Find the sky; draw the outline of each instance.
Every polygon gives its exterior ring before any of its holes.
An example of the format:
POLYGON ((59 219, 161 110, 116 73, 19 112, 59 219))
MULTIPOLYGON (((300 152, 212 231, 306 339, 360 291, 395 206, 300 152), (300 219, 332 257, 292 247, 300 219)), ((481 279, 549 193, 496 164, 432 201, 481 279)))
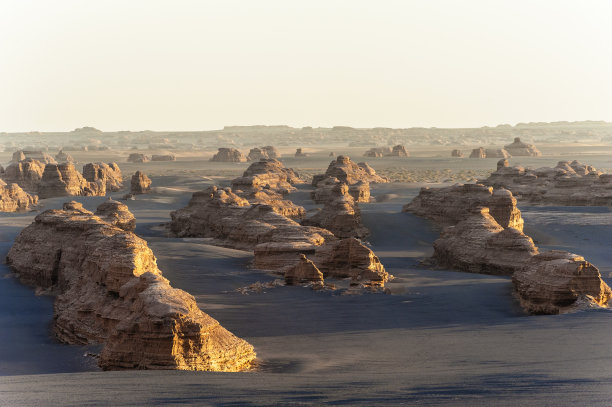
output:
POLYGON ((0 0, 0 131, 67 131, 87 125, 108 131, 127 130, 210 130, 228 125, 285 124, 294 126, 415 127, 471 127, 533 121, 612 120, 611 1, 517 0, 440 0, 404 1, 270 0, 171 1, 151 0, 57 1, 0 0))

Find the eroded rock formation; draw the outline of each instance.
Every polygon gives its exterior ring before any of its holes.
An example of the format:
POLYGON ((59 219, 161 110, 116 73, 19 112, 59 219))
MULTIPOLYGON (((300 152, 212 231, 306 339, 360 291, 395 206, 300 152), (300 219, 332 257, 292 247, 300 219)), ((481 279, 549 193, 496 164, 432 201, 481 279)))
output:
POLYGON ((175 154, 169 153, 170 154, 156 155, 152 155, 151 160, 152 161, 176 161, 176 157, 175 154))
POLYGON ((247 159, 250 161, 258 161, 262 159, 276 159, 280 158, 280 154, 276 148, 272 146, 266 146, 259 148, 252 148, 249 152, 247 159))
POLYGON ((17 184, 13 183, 9 185, 4 182, 5 181, 0 180, 0 212, 7 212, 24 211, 29 209, 38 203, 38 196, 28 194, 17 184))
POLYGON ((404 145, 395 145, 392 149, 391 154, 390 152, 389 156, 400 157, 408 157, 409 155, 404 145))
POLYGON ((86 181, 94 183, 101 183, 105 185, 105 192, 115 192, 123 188, 123 179, 121 171, 118 165, 114 162, 108 163, 97 162, 95 163, 88 163, 83 166, 83 176, 86 181))
POLYGON ((3 180, 8 184, 14 183, 18 184, 21 188, 30 193, 38 193, 38 188, 42 179, 43 174, 45 167, 45 165, 39 161, 31 159, 26 159, 12 163, 6 167, 3 176, 3 180))
POLYGON ((503 147, 513 156, 529 156, 538 157, 542 155, 542 154, 534 145, 521 142, 520 138, 516 137, 512 143, 503 147))
POLYGON ((11 162, 17 162, 22 161, 26 159, 36 160, 44 164, 52 163, 56 165, 57 161, 47 153, 42 151, 28 150, 20 150, 15 152, 14 151, 11 162))
POLYGON ((453 149, 451 153, 451 157, 457 157, 461 158, 465 156, 464 155, 462 151, 457 149, 453 149))
POLYGON ((297 148, 295 154, 293 155, 297 158, 307 157, 309 155, 302 151, 302 148, 297 148))
POLYGON ((126 231, 131 232, 135 230, 136 224, 135 216, 131 213, 126 205, 120 202, 110 199, 99 205, 96 210, 95 215, 99 217, 106 222, 110 224, 126 231))
POLYGON ((372 183, 385 183, 389 182, 388 178, 377 175, 373 168, 366 163, 361 163, 357 164, 350 160, 348 156, 339 155, 336 159, 331 162, 324 174, 315 175, 313 178, 312 185, 317 186, 319 182, 329 177, 336 178, 341 182, 351 185, 355 184, 360 181, 372 183))
POLYGON ((55 160, 56 158, 57 162, 75 162, 75 161, 71 155, 66 153, 62 150, 61 150, 55 155, 55 160))
POLYGON ((247 158, 238 150, 234 148, 219 148, 217 153, 209 161, 218 162, 246 162, 247 158))
POLYGON ((391 154, 391 149, 388 147, 373 147, 368 150, 364 153, 364 157, 371 158, 378 158, 391 154))
POLYGON ((150 157, 142 153, 131 153, 128 157, 127 161, 129 162, 136 163, 145 163, 151 161, 150 157))
POLYGON ((512 156, 509 152, 504 149, 486 149, 481 147, 476 149, 473 149, 470 155, 470 158, 507 158, 512 156))
POLYGON ((312 261, 307 259, 305 255, 301 255, 298 262, 286 269, 284 273, 285 282, 289 285, 294 285, 307 283, 322 284, 324 280, 323 274, 312 261))
POLYGON ((69 162, 58 164, 46 164, 41 181, 38 188, 39 197, 42 199, 63 196, 104 196, 106 191, 104 182, 88 182, 83 177, 75 168, 73 164, 69 162))
POLYGON ((103 369, 164 369, 238 371, 249 368, 255 357, 252 346, 224 329, 219 323, 199 309, 193 296, 181 290, 173 288, 157 268, 156 259, 144 240, 104 221, 90 212, 69 204, 62 210, 49 210, 38 215, 33 223, 21 232, 7 256, 7 262, 24 283, 57 295, 54 308, 54 333, 60 341, 73 344, 102 343, 103 349, 98 362, 103 369))
POLYGON ((135 195, 138 194, 145 194, 151 192, 151 185, 152 181, 146 174, 140 171, 136 171, 131 178, 130 193, 135 195))

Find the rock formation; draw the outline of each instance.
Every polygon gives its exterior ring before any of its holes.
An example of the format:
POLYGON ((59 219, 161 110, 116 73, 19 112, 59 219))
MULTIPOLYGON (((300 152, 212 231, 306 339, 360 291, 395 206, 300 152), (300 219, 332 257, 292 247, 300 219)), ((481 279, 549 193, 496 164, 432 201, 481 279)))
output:
POLYGON ((19 185, 21 188, 30 193, 38 193, 38 189, 44 172, 45 165, 39 161, 31 159, 25 159, 18 162, 12 163, 5 168, 3 179, 7 184, 15 183, 19 185))
POLYGON ((402 157, 406 157, 410 156, 406 149, 403 145, 395 145, 392 149, 391 153, 387 155, 390 155, 388 156, 402 157))
MULTIPOLYGON (((317 184, 317 188, 311 192, 311 196, 314 201, 320 204, 334 199, 333 196, 333 190, 337 185, 342 183, 337 178, 331 177, 326 177, 317 184)), ((370 202, 371 199, 369 183, 364 181, 360 181, 355 184, 349 186, 349 193, 356 202, 370 202)))
POLYGON ((308 260, 305 255, 301 255, 297 263, 287 268, 284 273, 285 281, 287 285, 294 285, 307 283, 322 284, 324 280, 323 274, 312 261, 308 260))
POLYGON ((521 142, 520 137, 514 138, 514 142, 504 147, 512 156, 529 156, 538 157, 543 154, 533 145, 521 142))
POLYGON ((486 153, 484 148, 483 147, 479 147, 481 148, 473 149, 469 157, 470 158, 486 158, 486 153))
POLYGON ((57 163, 55 159, 47 153, 42 151, 26 150, 20 150, 15 152, 14 151, 11 162, 18 162, 23 160, 28 159, 36 160, 44 164, 52 163, 55 164, 57 163))
POLYGON ((118 165, 114 162, 108 163, 97 162, 95 163, 88 163, 83 166, 83 176, 86 181, 94 183, 101 183, 105 185, 105 190, 108 192, 115 192, 123 188, 123 179, 121 171, 118 165))
POLYGON ((132 176, 131 180, 131 184, 130 193, 134 195, 139 194, 145 194, 151 192, 151 184, 152 182, 148 176, 144 173, 140 171, 136 171, 136 173, 132 176))
POLYGON ((75 161, 71 155, 66 153, 62 150, 61 150, 55 155, 55 160, 56 158, 57 162, 75 162, 75 161))
POLYGON ((249 152, 247 157, 248 161, 258 161, 262 159, 275 159, 280 158, 280 155, 275 147, 271 146, 266 146, 259 148, 252 148, 249 152))
MULTIPOLYGON (((99 217, 106 222, 121 229, 130 232, 134 232, 136 225, 136 220, 133 214, 131 213, 126 205, 120 202, 110 199, 99 205, 96 210, 95 215, 99 217)), ((72 202, 70 207, 75 207, 76 202, 72 202)))
POLYGON ((128 162, 137 163, 145 163, 151 161, 150 157, 144 154, 140 153, 131 153, 128 158, 127 160, 128 162))
POLYGON ((371 158, 378 158, 392 154, 391 153, 391 149, 388 147, 373 147, 364 153, 364 157, 371 158))
POLYGON ((26 159, 25 155, 22 150, 18 150, 14 152, 13 153, 11 161, 11 162, 16 163, 26 159))
POLYGON ((502 188, 496 189, 479 184, 461 184, 442 188, 431 188, 427 187, 421 188, 419 195, 402 208, 402 212, 409 212, 432 220, 440 226, 447 226, 454 225, 465 219, 467 214, 478 208, 485 207, 490 208, 490 213, 499 225, 505 228, 510 227, 522 231, 524 222, 516 205, 517 201, 513 196, 511 192, 502 188))
POLYGON ((550 251, 535 256, 513 275, 513 285, 522 307, 528 312, 536 314, 558 314, 579 306, 590 305, 606 306, 612 295, 611 289, 601 278, 599 270, 580 256, 562 251, 550 251))
POLYGON ((464 155, 462 151, 457 149, 453 149, 451 153, 451 157, 457 157, 461 158, 465 156, 464 155))
POLYGON ((26 193, 18 184, 14 183, 7 185, 4 181, 0 180, 0 212, 7 212, 24 211, 29 209, 38 203, 38 196, 26 193))
POLYGON ((217 153, 209 161, 218 162, 246 162, 247 158, 238 150, 234 148, 219 148, 217 153))
POLYGON ((486 179, 478 181, 484 184, 496 187, 504 187, 511 191, 519 200, 528 202, 532 204, 549 204, 569 206, 607 206, 612 205, 612 175, 602 173, 590 165, 582 164, 577 161, 560 161, 555 168, 545 167, 534 169, 525 168, 518 166, 498 166, 498 170, 494 172, 486 179))
POLYGON ((57 295, 54 308, 54 333, 60 341, 73 344, 99 343, 104 345, 98 362, 104 370, 131 369, 162 369, 240 371, 250 367, 255 357, 253 347, 224 329, 219 323, 199 309, 193 296, 181 290, 172 288, 156 266, 156 259, 144 240, 104 221, 85 209, 71 209, 68 204, 63 210, 48 210, 38 215, 33 223, 21 232, 7 256, 7 262, 23 283, 57 295))
POLYGON ((302 148, 297 148, 295 154, 293 155, 297 158, 307 157, 309 155, 307 154, 302 152, 302 148))
POLYGON ((479 147, 481 148, 473 149, 470 155, 470 158, 507 158, 511 156, 506 150, 502 149, 484 149, 483 147, 479 147))
POLYGON ((70 162, 58 164, 46 164, 38 190, 39 197, 42 199, 63 196, 105 196, 105 184, 98 182, 90 182, 86 181, 70 162))
POLYGON ((503 158, 497 162, 497 170, 501 169, 499 168, 508 167, 509 165, 509 163, 507 159, 503 158))
POLYGON ((152 161, 176 161, 176 157, 175 154, 169 153, 170 154, 156 155, 152 155, 151 160, 152 161))
POLYGON ((371 183, 386 183, 390 181, 387 178, 377 175, 373 168, 366 163, 361 163, 357 164, 350 160, 348 156, 339 155, 336 159, 331 162, 324 174, 315 175, 313 178, 312 185, 317 186, 319 182, 328 177, 336 178, 341 182, 351 185, 358 183, 359 181, 363 181, 371 183))

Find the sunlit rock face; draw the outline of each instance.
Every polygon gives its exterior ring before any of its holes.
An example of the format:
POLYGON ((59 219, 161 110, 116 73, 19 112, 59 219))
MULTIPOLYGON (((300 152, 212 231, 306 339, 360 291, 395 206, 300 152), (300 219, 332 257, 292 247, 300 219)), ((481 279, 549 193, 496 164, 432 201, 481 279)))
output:
POLYGON ((40 185, 45 167, 45 164, 39 161, 32 159, 26 159, 12 163, 6 167, 3 175, 3 179, 7 184, 16 183, 27 192, 36 194, 40 185))
POLYGON ((512 143, 503 147, 513 156, 527 156, 538 157, 542 155, 542 154, 534 145, 521 142, 520 138, 516 137, 512 143))
POLYGON ((246 162, 247 158, 238 150, 234 148, 219 148, 217 153, 209 161, 218 162, 246 162))
POLYGON ((130 193, 135 195, 138 194, 145 194, 151 192, 151 186, 152 182, 150 178, 144 173, 140 171, 136 171, 131 178, 130 187, 130 193))
MULTIPOLYGON (((487 149, 480 147, 481 148, 473 149, 469 157, 472 158, 505 158, 512 157, 510 153, 504 149, 487 149)), ((457 149, 452 152, 458 151, 457 149)))
POLYGON ((566 312, 574 309, 592 306, 606 306, 612 295, 611 289, 601 278, 600 271, 581 256, 561 251, 548 251, 535 256, 513 275, 513 286, 521 305, 526 311, 536 314, 556 314, 566 312))
POLYGON ((117 201, 109 199, 98 206, 96 210, 95 215, 99 217, 106 222, 112 225, 129 232, 134 232, 136 225, 136 220, 133 214, 128 209, 127 205, 117 201))
POLYGON ((481 148, 473 149, 469 157, 470 158, 486 158, 486 153, 484 148, 483 147, 479 147, 481 148))
POLYGON ((150 157, 142 153, 131 153, 128 157, 127 161, 129 162, 136 163, 145 163, 151 161, 150 157))
POLYGON ((38 189, 39 197, 44 199, 48 198, 64 196, 101 196, 105 195, 105 184, 101 183, 91 183, 85 180, 81 174, 77 171, 72 163, 68 162, 59 164, 46 164, 41 181, 38 189))
POLYGON ((501 166, 486 179, 478 181, 484 184, 496 187, 503 187, 511 191, 517 199, 536 205, 548 204, 570 206, 607 206, 612 205, 612 174, 603 173, 592 166, 575 161, 561 161, 554 167, 544 167, 535 169, 525 168, 518 166, 501 166))
POLYGON ((7 212, 24 211, 30 209, 38 203, 38 196, 29 194, 22 189, 18 184, 13 183, 9 185, 4 182, 5 181, 0 180, 0 212, 7 212))
POLYGON ((477 273, 503 275, 511 275, 539 252, 531 238, 525 235, 519 230, 510 227, 504 228, 489 214, 489 208, 475 208, 465 214, 466 219, 453 226, 445 228, 438 239, 434 242, 434 253, 433 258, 438 265, 468 272, 477 273))
POLYGON ((88 163, 83 166, 83 176, 87 182, 98 182, 104 184, 106 192, 115 192, 123 188, 123 179, 121 171, 118 165, 114 162, 108 163, 97 162, 95 163, 88 163))
POLYGON ((517 201, 513 196, 511 192, 502 188, 497 189, 479 184, 459 184, 448 187, 438 188, 425 187, 420 190, 419 195, 403 207, 403 211, 412 213, 430 219, 440 226, 447 226, 454 225, 465 219, 467 214, 480 207, 490 207, 490 215, 504 228, 510 227, 522 231, 524 223, 520 211, 516 206, 517 201))
MULTIPOLYGON (((185 292, 171 287, 157 267, 155 257, 146 242, 132 233, 115 226, 86 210, 79 203, 69 202, 60 210, 49 210, 38 215, 33 223, 21 232, 7 256, 7 262, 23 282, 45 292, 57 295, 54 307, 54 333, 60 341, 73 344, 100 343, 104 346, 98 362, 103 369, 164 369, 238 371, 249 368, 255 357, 253 347, 224 329, 218 322, 200 310, 192 296, 185 292)), ((107 212, 99 207, 99 213, 107 212)))
POLYGON ((361 163, 357 164, 350 160, 348 156, 339 155, 335 160, 331 162, 324 174, 315 175, 313 178, 312 185, 317 186, 319 182, 328 177, 336 178, 341 182, 351 185, 358 183, 359 181, 363 181, 371 183, 385 183, 389 182, 388 178, 377 175, 373 168, 366 163, 361 163))
MULTIPOLYGON (((317 203, 325 203, 334 199, 333 189, 342 182, 336 178, 332 177, 326 177, 319 182, 315 190, 311 192, 312 199, 317 203)), ((370 186, 367 181, 360 181, 348 187, 348 192, 356 202, 371 202, 370 186)))
POLYGON ((43 151, 27 150, 20 150, 15 152, 14 151, 11 162, 18 162, 27 159, 36 160, 44 164, 52 163, 56 165, 57 161, 47 153, 43 151))

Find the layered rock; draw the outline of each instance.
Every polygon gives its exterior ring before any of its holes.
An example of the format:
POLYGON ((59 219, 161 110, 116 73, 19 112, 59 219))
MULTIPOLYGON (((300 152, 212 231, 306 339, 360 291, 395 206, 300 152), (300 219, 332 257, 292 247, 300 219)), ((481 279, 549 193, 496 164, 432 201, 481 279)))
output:
POLYGON ((461 158, 465 156, 464 155, 462 151, 457 149, 455 149, 451 151, 451 157, 457 157, 461 158))
POLYGON ((24 211, 29 209, 38 203, 38 196, 28 194, 17 184, 13 183, 9 185, 4 182, 5 181, 0 180, 0 212, 7 212, 24 211))
POLYGON ((75 162, 74 158, 69 154, 66 153, 62 150, 61 150, 55 155, 55 160, 56 158, 57 162, 75 162))
POLYGON ((217 153, 209 161, 218 162, 246 162, 247 158, 238 150, 234 148, 219 148, 217 153))
MULTIPOLYGON (((310 193, 312 198, 316 203, 323 203, 334 199, 333 189, 342 182, 336 178, 332 177, 327 177, 319 182, 316 189, 310 193)), ((370 187, 368 182, 364 181, 360 181, 355 184, 349 186, 348 192, 356 202, 370 202, 371 200, 370 187)))
POLYGON ((366 163, 362 163, 356 164, 347 156, 340 155, 334 160, 330 164, 324 174, 315 175, 313 178, 312 185, 317 186, 319 182, 329 177, 336 178, 341 182, 351 185, 355 184, 360 181, 372 183, 385 183, 389 182, 388 178, 377 175, 373 168, 366 163))
POLYGON ((486 158, 486 152, 484 148, 483 147, 479 147, 481 148, 473 149, 469 157, 470 158, 486 158))
POLYGON ((266 146, 259 148, 252 148, 249 152, 247 157, 248 161, 258 161, 262 159, 276 159, 280 158, 280 155, 276 148, 272 146, 266 146))
POLYGON ((164 369, 238 371, 249 368, 255 357, 253 347, 224 329, 219 323, 199 309, 194 298, 186 292, 171 287, 156 265, 156 259, 144 240, 106 222, 84 209, 70 209, 71 205, 62 210, 48 210, 37 216, 33 224, 23 230, 8 253, 7 262, 23 282, 43 290, 57 294, 54 309, 54 334, 63 342, 75 344, 97 343, 104 344, 98 364, 104 369, 164 369))
POLYGON ((285 283, 288 285, 294 285, 307 283, 322 284, 324 280, 323 274, 313 262, 307 259, 305 255, 301 255, 297 263, 287 268, 284 273, 285 283))
POLYGON ((170 154, 156 155, 152 155, 151 160, 152 161, 176 161, 176 157, 175 154, 169 153, 170 154))
POLYGON ((135 216, 131 213, 126 205, 120 202, 110 199, 109 199, 97 207, 95 215, 99 217, 106 222, 110 224, 126 231, 131 232, 135 230, 136 224, 135 216))
POLYGON ((479 184, 461 184, 442 188, 433 188, 425 187, 420 190, 419 195, 408 204, 403 207, 402 211, 412 213, 432 220, 440 226, 447 226, 454 225, 465 219, 466 215, 476 209, 482 207, 491 208, 490 213, 496 221, 504 228, 510 227, 522 231, 524 222, 516 205, 517 201, 513 196, 511 192, 502 188, 496 189, 479 184))
POLYGON ((100 181, 96 182, 89 182, 77 171, 72 163, 68 162, 59 164, 46 164, 41 181, 38 188, 39 197, 42 199, 63 196, 104 196, 106 193, 106 184, 100 181))
POLYGON ((152 182, 150 178, 144 173, 140 171, 136 171, 131 178, 130 193, 134 195, 139 194, 145 194, 151 192, 151 186, 152 182))
POLYGON ((588 305, 606 306, 612 296, 612 291, 608 285, 602 281, 599 270, 580 256, 562 251, 550 251, 535 256, 513 275, 513 286, 523 308, 530 313, 539 314, 558 314, 582 306, 588 305))
POLYGON ((129 162, 136 163, 145 163, 151 161, 150 157, 142 153, 131 153, 128 157, 127 161, 129 162))
POLYGON ((378 158, 386 156, 391 154, 391 149, 388 147, 373 147, 368 150, 364 153, 364 157, 371 158, 378 158))
POLYGON ((521 142, 520 138, 516 137, 512 143, 503 147, 513 156, 527 156, 538 157, 542 155, 542 154, 534 145, 521 142))
POLYGON ((14 183, 18 184, 21 188, 30 193, 38 193, 38 188, 41 182, 45 166, 44 164, 39 161, 31 159, 25 159, 18 162, 12 163, 6 167, 3 176, 3 180, 8 184, 14 183))
POLYGON ((560 161, 554 168, 546 167, 535 169, 525 168, 518 166, 501 166, 486 179, 478 181, 484 184, 496 187, 503 187, 509 190, 520 200, 535 204, 549 204, 569 206, 607 206, 612 205, 612 175, 602 173, 592 166, 573 161, 560 161))
POLYGON ((408 157, 409 155, 404 145, 395 145, 392 149, 392 151, 388 154, 389 156, 400 157, 408 157))
POLYGON ((118 165, 114 162, 108 163, 97 162, 95 163, 88 163, 83 166, 83 176, 86 181, 94 183, 101 183, 105 185, 105 190, 108 192, 116 192, 123 188, 123 179, 121 171, 118 165))

